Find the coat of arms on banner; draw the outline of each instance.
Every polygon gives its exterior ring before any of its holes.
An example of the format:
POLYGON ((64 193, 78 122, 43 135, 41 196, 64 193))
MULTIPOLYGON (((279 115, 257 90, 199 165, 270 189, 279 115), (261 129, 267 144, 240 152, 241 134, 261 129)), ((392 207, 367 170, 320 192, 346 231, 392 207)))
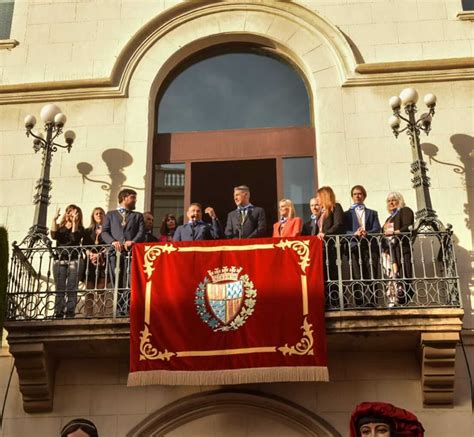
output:
POLYGON ((241 275, 243 268, 233 266, 231 267, 223 267, 208 271, 208 274, 198 286, 195 293, 195 301, 197 312, 202 321, 208 325, 214 331, 225 331, 236 330, 244 324, 248 318, 254 311, 256 301, 257 291, 254 286, 248 275, 241 275))

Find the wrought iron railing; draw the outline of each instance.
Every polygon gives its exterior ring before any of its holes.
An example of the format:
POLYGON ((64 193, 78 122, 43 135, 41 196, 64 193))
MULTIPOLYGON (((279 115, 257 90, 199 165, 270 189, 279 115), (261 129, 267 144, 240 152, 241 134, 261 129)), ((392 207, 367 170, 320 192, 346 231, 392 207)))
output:
MULTIPOLYGON (((452 234, 448 231, 417 234, 400 234, 388 237, 381 234, 371 235, 363 238, 347 235, 326 236, 324 247, 324 258, 326 305, 328 311, 337 311, 361 309, 451 307, 461 307, 461 301, 452 234)), ((111 246, 85 246, 58 248, 45 244, 35 247, 24 248, 14 245, 11 260, 7 301, 7 319, 11 321, 74 318, 115 318, 128 316, 130 297, 130 252, 116 253, 111 246)))

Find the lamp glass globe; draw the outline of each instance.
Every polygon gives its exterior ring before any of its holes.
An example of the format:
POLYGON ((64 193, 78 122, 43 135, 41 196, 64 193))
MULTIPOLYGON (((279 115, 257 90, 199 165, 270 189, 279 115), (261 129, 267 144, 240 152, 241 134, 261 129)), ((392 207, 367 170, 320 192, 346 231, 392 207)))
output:
POLYGON ((61 112, 61 110, 57 105, 53 104, 47 104, 42 108, 40 112, 40 116, 41 120, 45 123, 49 123, 53 122, 54 119, 57 114, 61 112))
POLYGON ((416 104, 418 100, 418 95, 417 91, 413 88, 406 88, 400 93, 400 97, 403 104, 406 105, 416 104))

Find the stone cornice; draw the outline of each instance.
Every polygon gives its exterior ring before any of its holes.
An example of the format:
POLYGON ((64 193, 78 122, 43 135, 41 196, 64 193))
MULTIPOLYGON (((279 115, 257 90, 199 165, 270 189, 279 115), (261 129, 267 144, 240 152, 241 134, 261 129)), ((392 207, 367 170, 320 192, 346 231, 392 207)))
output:
POLYGON ((5 49, 11 50, 12 49, 19 45, 19 43, 17 40, 13 39, 8 39, 4 40, 0 40, 0 50, 5 49))
POLYGON ((459 12, 456 16, 459 20, 466 21, 474 21, 474 11, 461 11, 463 12, 459 12))
MULTIPOLYGON (((166 10, 148 22, 129 40, 120 53, 109 78, 102 78, 19 84, 0 85, 0 104, 31 103, 35 102, 119 98, 126 97, 131 79, 134 71, 145 54, 153 45, 172 30, 201 17, 208 16, 222 12, 244 11, 251 12, 261 12, 283 17, 306 27, 324 39, 337 59, 337 63, 342 79, 342 86, 369 86, 424 82, 431 82, 461 80, 472 80, 474 76, 474 58, 444 59, 439 60, 356 64, 356 56, 352 50, 348 41, 339 29, 312 11, 294 3, 286 2, 265 3, 252 1, 226 2, 200 1, 202 2, 184 2, 166 10)), ((5 48, 14 47, 18 42, 14 40, 5 40, 5 48)))

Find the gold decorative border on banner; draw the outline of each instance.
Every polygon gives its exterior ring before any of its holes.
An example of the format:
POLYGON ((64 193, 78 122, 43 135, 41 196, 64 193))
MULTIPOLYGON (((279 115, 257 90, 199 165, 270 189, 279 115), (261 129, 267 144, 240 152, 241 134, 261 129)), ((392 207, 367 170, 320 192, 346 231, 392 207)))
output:
POLYGON ((236 246, 225 245, 221 246, 204 246, 176 247, 169 243, 159 246, 145 246, 144 265, 144 272, 147 276, 145 303, 145 313, 144 328, 140 333, 140 360, 164 360, 168 361, 173 357, 186 357, 209 356, 280 352, 284 355, 314 355, 313 325, 308 320, 308 296, 306 271, 310 263, 310 240, 281 240, 277 243, 236 246), (170 254, 174 252, 205 252, 228 251, 264 250, 278 248, 284 250, 288 248, 294 250, 300 259, 298 263, 302 269, 301 283, 303 322, 302 326, 303 336, 299 342, 293 346, 286 345, 281 347, 271 346, 215 350, 170 352, 165 349, 165 351, 159 351, 152 345, 151 340, 152 335, 149 330, 151 303, 151 277, 154 270, 154 263, 161 254, 170 254))

